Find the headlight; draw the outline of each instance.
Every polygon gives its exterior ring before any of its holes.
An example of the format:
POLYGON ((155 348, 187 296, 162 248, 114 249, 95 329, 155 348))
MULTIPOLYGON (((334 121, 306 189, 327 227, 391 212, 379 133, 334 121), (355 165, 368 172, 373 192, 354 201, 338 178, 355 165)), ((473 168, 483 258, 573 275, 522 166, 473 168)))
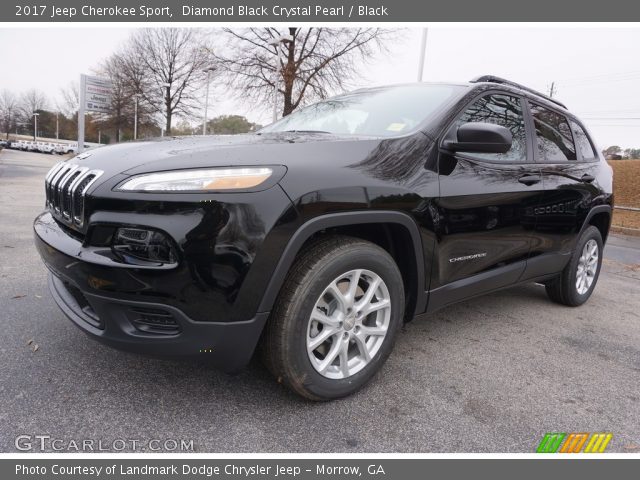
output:
POLYGON ((137 175, 121 184, 116 190, 127 191, 144 191, 153 192, 176 191, 208 191, 245 189, 255 187, 261 184, 269 178, 273 172, 271 168, 220 168, 189 170, 181 170, 147 174, 137 175))

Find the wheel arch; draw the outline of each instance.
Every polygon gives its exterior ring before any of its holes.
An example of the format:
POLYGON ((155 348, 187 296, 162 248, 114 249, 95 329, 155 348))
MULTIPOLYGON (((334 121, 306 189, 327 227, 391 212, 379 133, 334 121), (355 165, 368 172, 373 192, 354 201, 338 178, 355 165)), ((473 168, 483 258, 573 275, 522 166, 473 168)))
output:
POLYGON ((609 205, 599 205, 592 208, 587 215, 580 230, 578 237, 581 235, 588 226, 595 226, 600 232, 602 237, 603 243, 606 243, 611 223, 612 211, 612 207, 609 205))
MULTIPOLYGON (((415 301, 410 304, 411 312, 405 314, 406 318, 411 318, 416 314, 421 312, 426 308, 425 267, 424 252, 419 228, 411 216, 405 213, 397 211, 363 211, 359 212, 343 212, 322 215, 309 220, 299 227, 288 242, 268 284, 259 306, 258 312, 270 312, 290 270, 298 255, 313 236, 330 229, 353 226, 374 225, 392 225, 404 230, 410 239, 413 252, 413 263, 415 267, 412 276, 415 282, 413 288, 415 301)), ((362 238, 366 238, 359 235, 353 235, 362 238)))

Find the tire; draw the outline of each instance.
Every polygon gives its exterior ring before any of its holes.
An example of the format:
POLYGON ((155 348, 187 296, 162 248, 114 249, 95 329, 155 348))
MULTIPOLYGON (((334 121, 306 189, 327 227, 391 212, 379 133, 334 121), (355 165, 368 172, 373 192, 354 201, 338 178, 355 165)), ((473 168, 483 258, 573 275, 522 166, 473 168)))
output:
POLYGON ((405 300, 402 276, 392 257, 383 249, 372 243, 351 237, 331 236, 313 244, 301 254, 289 272, 269 319, 261 343, 262 358, 265 364, 278 381, 305 398, 316 401, 325 401, 347 396, 359 390, 380 369, 391 352, 397 332, 403 321, 405 300), (367 303, 367 294, 371 288, 373 303, 367 303), (376 310, 367 315, 364 305, 376 310), (355 294, 350 289, 351 285, 355 286, 355 294))
POLYGON ((600 272, 603 253, 603 241, 599 230, 593 226, 588 226, 580 236, 576 244, 575 249, 569 262, 558 277, 546 283, 546 291, 550 299, 557 303, 569 306, 579 306, 587 301, 595 288, 600 272), (596 248, 595 252, 597 259, 591 256, 594 245, 596 248), (587 272, 580 275, 585 269, 585 261, 587 265, 587 272), (579 276, 583 279, 583 283, 578 283, 579 276))

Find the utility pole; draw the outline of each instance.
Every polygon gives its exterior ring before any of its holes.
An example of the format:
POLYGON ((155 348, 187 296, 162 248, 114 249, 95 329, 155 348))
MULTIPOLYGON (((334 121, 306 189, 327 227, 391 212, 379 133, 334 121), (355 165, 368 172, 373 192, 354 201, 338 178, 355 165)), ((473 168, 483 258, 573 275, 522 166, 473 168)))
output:
POLYGON ((135 98, 134 119, 134 140, 138 139, 137 138, 138 117, 138 107, 139 95, 135 94, 135 98))
POLYGON ((557 90, 555 86, 555 81, 552 81, 552 82, 549 88, 549 97, 552 98, 555 96, 553 95, 557 93, 557 90))
POLYGON ((59 139, 59 112, 56 112, 56 139, 59 139))
POLYGON ((418 75, 417 82, 423 82, 423 75, 425 62, 426 48, 428 32, 428 28, 423 28, 420 50, 418 65, 418 75))
POLYGON ((275 47, 276 59, 276 66, 274 70, 274 93, 273 116, 273 122, 277 121, 278 99, 278 94, 280 77, 281 72, 280 49, 280 43, 293 42, 293 36, 289 35, 284 35, 278 38, 275 38, 268 42, 268 44, 275 47))
POLYGON ((34 142, 36 141, 37 137, 37 120, 39 115, 40 114, 35 112, 33 113, 34 121, 34 142))
POLYGON ((207 135, 207 122, 208 106, 209 98, 210 80, 210 76, 213 71, 215 71, 215 67, 210 67, 204 70, 207 74, 206 83, 206 91, 205 102, 203 122, 202 129, 202 135, 207 135))
POLYGON ((81 74, 80 85, 80 90, 79 101, 80 103, 78 113, 78 144, 77 153, 81 153, 84 151, 85 135, 85 121, 86 99, 86 75, 81 74))

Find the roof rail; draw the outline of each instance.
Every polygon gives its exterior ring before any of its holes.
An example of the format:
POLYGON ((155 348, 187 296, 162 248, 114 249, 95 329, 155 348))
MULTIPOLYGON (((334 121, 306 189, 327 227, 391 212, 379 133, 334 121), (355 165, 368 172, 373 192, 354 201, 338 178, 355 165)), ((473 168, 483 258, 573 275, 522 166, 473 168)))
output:
POLYGON ((518 88, 541 97, 562 107, 565 109, 567 109, 566 105, 559 101, 547 95, 533 89, 509 80, 499 77, 491 75, 484 75, 473 78, 470 82, 473 83, 487 82, 492 83, 502 84, 518 88))

